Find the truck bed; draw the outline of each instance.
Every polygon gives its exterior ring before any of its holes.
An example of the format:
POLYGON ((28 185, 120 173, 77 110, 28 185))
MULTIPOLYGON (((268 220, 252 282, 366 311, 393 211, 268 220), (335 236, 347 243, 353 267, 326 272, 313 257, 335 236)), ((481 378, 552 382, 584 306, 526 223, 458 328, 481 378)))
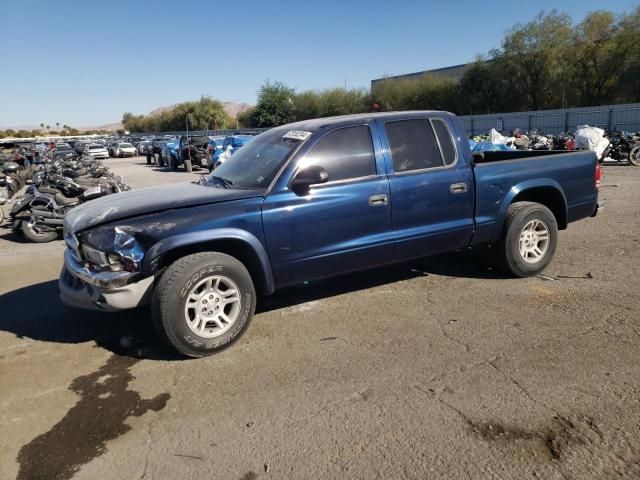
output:
POLYGON ((596 153, 589 151, 568 152, 550 151, 513 151, 483 152, 473 156, 473 168, 477 193, 475 206, 476 228, 472 244, 494 241, 499 236, 507 209, 514 199, 523 200, 519 196, 521 191, 535 189, 554 195, 560 191, 562 204, 566 202, 566 211, 559 212, 566 220, 565 225, 558 221, 560 229, 566 228, 566 224, 592 215, 597 206, 597 192, 594 188, 597 160, 596 153))

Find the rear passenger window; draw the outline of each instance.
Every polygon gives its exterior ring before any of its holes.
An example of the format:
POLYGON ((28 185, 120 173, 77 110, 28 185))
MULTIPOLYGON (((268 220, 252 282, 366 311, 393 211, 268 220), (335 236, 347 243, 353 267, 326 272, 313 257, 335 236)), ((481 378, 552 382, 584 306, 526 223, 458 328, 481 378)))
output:
POLYGON ((306 156, 304 160, 304 165, 315 165, 323 167, 328 172, 329 182, 367 176, 376 174, 375 158, 370 131, 368 125, 343 128, 332 132, 324 136, 306 156))
POLYGON ((448 128, 444 121, 440 119, 432 119, 431 121, 440 145, 445 165, 452 165, 456 159, 456 152, 452 137, 448 128))
POLYGON ((433 130, 430 123, 427 119, 417 119, 415 120, 404 120, 388 122, 385 126, 395 172, 402 172, 443 166, 443 162, 433 130))

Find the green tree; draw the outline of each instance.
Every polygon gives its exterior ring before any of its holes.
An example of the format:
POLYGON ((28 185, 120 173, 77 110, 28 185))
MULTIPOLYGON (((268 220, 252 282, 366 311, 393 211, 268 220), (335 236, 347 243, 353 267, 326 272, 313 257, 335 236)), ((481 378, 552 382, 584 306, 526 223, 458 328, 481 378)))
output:
POLYGON ((295 93, 294 89, 287 86, 281 82, 274 82, 266 81, 261 87, 258 93, 258 99, 257 104, 252 113, 252 124, 258 127, 271 127, 289 123, 294 119, 293 110, 293 97, 295 93))
POLYGON ((618 101, 624 102, 640 102, 640 6, 629 13, 622 16, 619 22, 619 29, 618 34, 619 42, 624 45, 626 49, 625 54, 626 62, 620 74, 620 78, 618 94, 619 94, 618 101))
POLYGON ((620 29, 615 17, 611 12, 597 11, 589 14, 580 24, 575 27, 569 61, 573 70, 569 78, 577 93, 577 103, 584 106, 601 104, 613 101, 619 84, 620 76, 627 61, 627 51, 629 47, 619 33, 620 29))
POLYGON ((237 117, 237 122, 240 128, 251 128, 255 127, 252 120, 253 112, 253 107, 247 110, 238 114, 237 117))
POLYGON ((563 76, 564 59, 570 54, 570 42, 572 34, 571 19, 567 14, 559 13, 554 10, 549 13, 542 12, 532 21, 526 24, 516 24, 506 35, 502 43, 502 52, 496 52, 494 57, 499 58, 512 76, 512 88, 516 91, 520 91, 525 96, 528 108, 535 110, 562 105, 557 104, 561 101, 562 94, 558 95, 558 89, 563 87, 565 80, 563 76))

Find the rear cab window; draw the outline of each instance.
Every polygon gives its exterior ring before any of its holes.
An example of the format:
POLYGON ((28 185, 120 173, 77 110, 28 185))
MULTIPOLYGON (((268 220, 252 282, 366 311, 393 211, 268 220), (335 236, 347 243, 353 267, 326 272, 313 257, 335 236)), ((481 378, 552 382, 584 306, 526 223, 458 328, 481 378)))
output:
POLYGON ((439 168, 451 166, 456 162, 457 155, 451 134, 445 122, 438 118, 423 118, 419 119, 395 120, 384 123, 395 173, 418 171, 434 168, 439 168))
POLYGON ((298 166, 300 168, 313 165, 322 167, 328 172, 328 182, 342 181, 372 176, 376 176, 376 165, 374 149, 370 130, 368 125, 357 125, 338 129, 330 132, 323 136, 315 146, 307 153, 298 166))

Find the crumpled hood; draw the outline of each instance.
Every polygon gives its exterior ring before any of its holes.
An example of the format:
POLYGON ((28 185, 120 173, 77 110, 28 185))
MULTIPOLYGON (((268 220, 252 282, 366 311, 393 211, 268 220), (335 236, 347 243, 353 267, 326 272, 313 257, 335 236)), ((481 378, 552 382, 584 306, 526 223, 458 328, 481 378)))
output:
POLYGON ((121 219, 172 209, 236 200, 261 196, 262 192, 255 190, 242 190, 224 189, 187 183, 177 184, 138 189, 111 195, 95 199, 72 209, 65 217, 65 225, 75 233, 91 227, 121 219))

